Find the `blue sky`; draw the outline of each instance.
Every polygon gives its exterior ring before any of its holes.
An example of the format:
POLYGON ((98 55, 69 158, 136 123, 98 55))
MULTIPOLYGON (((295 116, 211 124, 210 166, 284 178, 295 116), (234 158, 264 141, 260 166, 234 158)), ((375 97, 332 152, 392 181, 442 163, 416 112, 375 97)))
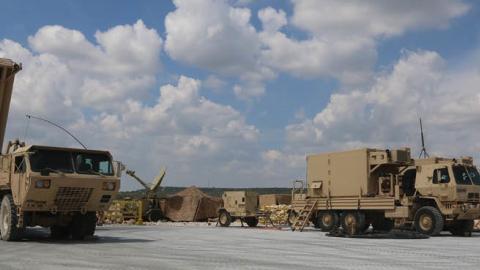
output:
MULTIPOLYGON (((74 48, 69 40, 55 43, 52 24, 62 27, 55 33, 77 31, 84 36, 83 46, 88 43, 106 53, 106 58, 113 57, 95 35, 98 31, 106 33, 118 26, 132 26, 141 21, 133 31, 157 31, 151 37, 158 48, 146 47, 141 50, 152 52, 143 59, 153 56, 155 69, 140 80, 141 72, 125 75, 109 73, 109 81, 102 81, 99 74, 66 74, 65 80, 79 81, 77 85, 62 81, 48 86, 54 88, 61 84, 63 89, 44 89, 42 93, 60 93, 63 103, 75 111, 64 115, 41 108, 47 106, 47 101, 23 105, 12 105, 12 109, 48 117, 68 126, 95 147, 108 148, 147 177, 153 177, 160 165, 166 164, 171 167, 172 185, 204 185, 208 182, 218 186, 287 186, 293 178, 304 176, 304 153, 364 146, 417 145, 415 123, 407 124, 393 118, 394 107, 384 108, 384 100, 372 100, 371 95, 394 95, 407 87, 414 87, 419 99, 411 104, 423 104, 421 99, 436 93, 443 93, 440 86, 465 81, 466 67, 477 68, 472 60, 478 53, 480 28, 478 3, 471 1, 428 1, 400 4, 393 1, 377 2, 347 1, 343 3, 326 1, 196 1, 190 3, 163 1, 69 1, 2 1, 0 41, 11 40, 27 50, 32 57, 19 53, 12 44, 0 46, 0 55, 13 58, 17 55, 26 67, 35 61, 42 68, 49 68, 42 56, 53 56, 56 63, 65 64, 68 71, 77 72, 73 64, 74 56, 62 51, 62 46, 74 48), (109 118, 111 126, 136 125, 126 121, 136 113, 124 110, 130 100, 145 106, 145 117, 149 118, 148 108, 158 104, 160 87, 170 84, 181 92, 179 80, 181 76, 198 81, 197 106, 206 100, 216 105, 219 112, 212 111, 212 119, 226 113, 229 120, 219 119, 210 125, 175 116, 192 111, 190 107, 170 108, 164 112, 167 116, 152 121, 159 123, 167 119, 163 126, 179 131, 156 136, 154 131, 142 131, 142 126, 135 129, 120 128, 125 134, 96 131, 93 137, 85 129, 96 129, 95 124, 109 118), (404 85, 397 85, 396 79, 404 63, 418 68, 418 62, 429 66, 425 70, 439 73, 431 76, 431 84, 408 85, 416 78, 404 78, 404 85), (158 145, 156 149, 166 152, 150 156, 146 163, 131 155, 141 156, 148 147, 140 146, 131 150, 122 149, 122 145, 132 145, 135 138, 158 145), (76 102, 79 92, 87 81, 96 83, 96 93, 103 91, 109 94, 98 99, 76 102), (116 85, 118 92, 109 86, 123 75, 141 85, 129 88, 116 85), (229 123, 239 129, 218 139, 207 127, 224 135, 222 128, 229 123), (200 33, 209 29, 218 30, 213 37, 182 37, 183 33, 200 33), (350 102, 354 110, 344 109, 332 98, 337 95, 350 102), (242 16, 225 15, 228 11, 249 12, 248 22, 242 22, 242 16), (386 121, 391 129, 371 131, 378 121, 386 121), (329 18, 329 14, 340 13, 348 10, 352 17, 329 18), (399 128, 408 131, 403 137, 390 131, 399 128), (165 18, 170 13, 173 25, 166 27, 165 18), (209 85, 209 77, 217 80, 217 87, 209 85), (180 143, 171 149, 162 144, 180 143), (425 86, 435 92, 423 93, 425 86), (272 32, 264 31, 267 24, 271 26, 272 32), (194 149, 184 149, 183 145, 193 145, 194 149), (218 166, 226 169, 218 173, 218 166), (382 119, 391 114, 392 119, 382 119), (362 93, 355 98, 355 91, 362 93)), ((433 104, 425 103, 419 111, 408 110, 408 120, 423 114, 430 121, 432 130, 445 130, 445 126, 433 124, 436 114, 431 112, 433 104)), ((45 135, 41 127, 32 127, 32 140, 44 143, 72 144, 69 140, 45 135)), ((113 34, 105 38, 116 42, 110 49, 132 51, 144 44, 142 40, 126 50, 113 34)), ((432 138, 432 144, 440 155, 452 152, 443 140, 432 138)), ((468 135, 462 135, 473 148, 455 147, 476 157, 478 143, 468 135)), ((467 108, 468 113, 456 112, 468 124, 476 123, 476 111, 467 108)), ((25 124, 9 124, 9 134, 17 137, 25 124)), ((20 82, 17 99, 29 87, 20 82)), ((35 76, 27 71, 19 75, 19 80, 35 76)), ((132 33, 123 28, 114 34, 124 31, 127 36, 132 33)), ((451 138, 452 132, 437 137, 451 138)), ((97 57, 85 53, 84 59, 97 57)), ((21 119, 21 113, 14 114, 13 118, 21 119)), ((127 183, 126 189, 135 187, 127 183)))

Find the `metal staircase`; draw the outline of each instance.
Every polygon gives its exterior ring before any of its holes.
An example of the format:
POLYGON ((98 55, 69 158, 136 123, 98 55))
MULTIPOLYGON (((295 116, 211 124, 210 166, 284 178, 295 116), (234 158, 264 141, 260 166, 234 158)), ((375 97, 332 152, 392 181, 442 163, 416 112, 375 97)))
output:
POLYGON ((308 223, 311 216, 316 205, 318 201, 316 200, 314 201, 307 201, 307 203, 304 207, 299 213, 299 214, 291 228, 293 232, 294 231, 298 231, 302 232, 304 228, 308 223))

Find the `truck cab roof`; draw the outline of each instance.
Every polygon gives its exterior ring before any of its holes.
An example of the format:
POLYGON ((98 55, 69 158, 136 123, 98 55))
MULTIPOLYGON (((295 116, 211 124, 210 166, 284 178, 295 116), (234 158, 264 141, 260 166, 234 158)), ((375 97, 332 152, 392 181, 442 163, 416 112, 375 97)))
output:
POLYGON ((449 164, 451 165, 456 164, 460 164, 469 165, 469 166, 473 165, 473 158, 471 157, 450 158, 440 157, 428 157, 430 158, 420 159, 416 159, 414 160, 415 164, 415 166, 427 165, 436 164, 449 164))
POLYGON ((76 148, 58 147, 39 145, 27 145, 18 148, 12 153, 21 153, 30 152, 39 149, 45 150, 64 151, 68 151, 84 153, 94 153, 105 154, 110 155, 110 152, 103 150, 95 150, 76 148))

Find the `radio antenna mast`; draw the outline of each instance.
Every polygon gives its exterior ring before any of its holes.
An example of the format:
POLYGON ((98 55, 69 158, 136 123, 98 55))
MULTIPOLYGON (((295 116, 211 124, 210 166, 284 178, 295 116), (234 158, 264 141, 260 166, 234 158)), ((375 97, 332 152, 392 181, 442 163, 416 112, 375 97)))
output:
POLYGON ((424 137, 422 121, 420 117, 419 119, 420 125, 421 137, 422 149, 420 153, 419 158, 428 158, 429 156, 429 155, 426 150, 424 137))
POLYGON ((46 119, 34 116, 27 114, 26 113, 26 117, 29 119, 33 118, 34 119, 42 121, 54 126, 62 130, 69 135, 85 149, 87 150, 87 148, 82 142, 66 129, 59 125, 53 122, 46 119))

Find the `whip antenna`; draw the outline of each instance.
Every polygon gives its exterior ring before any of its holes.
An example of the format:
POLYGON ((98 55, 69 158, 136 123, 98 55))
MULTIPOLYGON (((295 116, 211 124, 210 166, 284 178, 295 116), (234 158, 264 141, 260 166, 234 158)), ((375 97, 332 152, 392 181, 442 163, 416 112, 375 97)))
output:
POLYGON ((61 126, 60 125, 46 119, 39 117, 34 116, 27 114, 26 113, 26 117, 30 119, 32 118, 38 120, 45 122, 58 128, 62 130, 69 135, 76 141, 85 149, 87 150, 87 147, 77 138, 70 132, 66 129, 61 126))
POLYGON ((422 149, 420 153, 419 158, 428 158, 429 156, 429 155, 426 150, 424 137, 422 121, 420 117, 419 119, 420 126, 421 136, 422 149))

